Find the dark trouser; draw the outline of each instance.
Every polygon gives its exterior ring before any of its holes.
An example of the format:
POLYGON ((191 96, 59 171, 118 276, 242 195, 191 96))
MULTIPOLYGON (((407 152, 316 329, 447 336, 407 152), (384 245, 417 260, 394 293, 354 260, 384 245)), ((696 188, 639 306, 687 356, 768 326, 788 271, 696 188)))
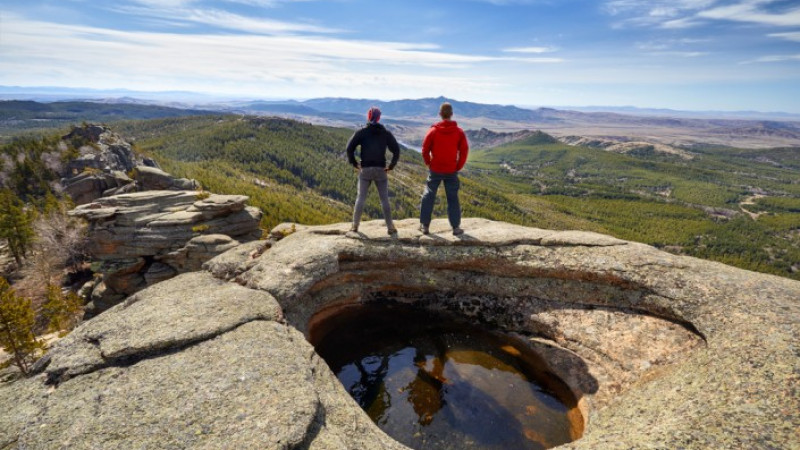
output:
POLYGON ((429 226, 431 222, 434 203, 440 182, 444 182, 447 204, 448 217, 450 224, 453 228, 459 228, 461 219, 461 211, 458 194, 460 183, 457 172, 446 174, 430 171, 426 183, 426 187, 422 197, 420 216, 420 221, 424 226, 429 226))
POLYGON ((383 167, 363 167, 359 174, 358 194, 354 210, 353 219, 353 224, 356 228, 359 226, 369 186, 373 182, 375 183, 379 196, 386 224, 389 229, 393 229, 394 227, 392 219, 388 193, 388 177, 386 172, 383 167))

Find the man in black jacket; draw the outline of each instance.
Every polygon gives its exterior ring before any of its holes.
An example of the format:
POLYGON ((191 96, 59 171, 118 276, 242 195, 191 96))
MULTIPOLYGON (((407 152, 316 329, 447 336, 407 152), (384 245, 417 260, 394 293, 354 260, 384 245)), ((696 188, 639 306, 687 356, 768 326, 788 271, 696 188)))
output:
POLYGON ((394 136, 379 123, 381 112, 377 107, 371 107, 367 114, 368 123, 351 136, 346 148, 348 160, 359 172, 358 196, 356 200, 351 231, 357 232, 359 225, 369 185, 374 181, 377 189, 389 235, 395 235, 397 231, 393 225, 388 195, 388 172, 394 168, 399 158, 400 151, 399 146, 394 136), (387 167, 385 154, 387 149, 393 154, 391 161, 387 167), (360 146, 360 162, 355 159, 355 149, 360 146))

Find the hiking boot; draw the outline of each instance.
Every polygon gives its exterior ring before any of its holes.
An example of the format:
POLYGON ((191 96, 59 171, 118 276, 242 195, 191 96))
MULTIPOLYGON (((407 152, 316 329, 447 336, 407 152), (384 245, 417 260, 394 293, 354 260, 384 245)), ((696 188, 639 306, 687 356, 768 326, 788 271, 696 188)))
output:
POLYGON ((396 235, 398 232, 396 228, 392 227, 393 228, 388 228, 387 232, 388 232, 389 235, 396 235))
POLYGON ((464 230, 459 227, 455 227, 452 232, 454 236, 462 235, 464 232, 464 230))
POLYGON ((349 232, 352 232, 357 233, 358 231, 358 226, 354 225, 350 228, 349 232))
POLYGON ((429 227, 423 224, 420 224, 419 229, 420 232, 422 232, 422 234, 427 235, 429 234, 429 227))

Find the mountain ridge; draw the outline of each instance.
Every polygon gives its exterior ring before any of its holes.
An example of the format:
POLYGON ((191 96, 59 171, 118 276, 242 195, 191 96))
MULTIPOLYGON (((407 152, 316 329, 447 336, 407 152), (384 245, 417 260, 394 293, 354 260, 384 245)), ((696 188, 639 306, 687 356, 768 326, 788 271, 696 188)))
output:
MULTIPOLYGON (((187 106, 205 104, 256 101, 288 103, 292 102, 299 103, 313 99, 258 98, 248 99, 238 96, 203 93, 188 91, 143 91, 119 88, 115 89, 102 89, 50 86, 16 86, 0 85, 0 100, 23 99, 38 101, 46 101, 83 100, 87 101, 106 100, 117 102, 121 99, 128 98, 160 103, 183 103, 187 106)), ((621 106, 605 105, 589 105, 585 106, 567 105, 535 105, 515 104, 511 105, 499 105, 531 110, 544 109, 569 110, 579 112, 606 112, 633 115, 652 115, 691 118, 708 118, 708 117, 761 120, 783 120, 800 121, 800 113, 781 111, 736 110, 689 110, 625 105, 621 106)), ((382 103, 401 102, 414 99, 383 100, 371 99, 351 99, 382 103)), ((331 99, 338 97, 320 97, 331 99)))

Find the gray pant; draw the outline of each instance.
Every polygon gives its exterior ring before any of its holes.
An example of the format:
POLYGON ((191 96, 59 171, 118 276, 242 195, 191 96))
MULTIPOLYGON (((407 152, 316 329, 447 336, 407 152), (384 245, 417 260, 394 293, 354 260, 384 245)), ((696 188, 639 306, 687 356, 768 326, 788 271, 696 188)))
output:
POLYGON ((383 167, 363 167, 359 173, 358 194, 355 205, 353 217, 353 225, 358 228, 366 199, 368 188, 373 181, 377 188, 387 228, 392 229, 394 228, 391 215, 388 192, 388 176, 383 167))

